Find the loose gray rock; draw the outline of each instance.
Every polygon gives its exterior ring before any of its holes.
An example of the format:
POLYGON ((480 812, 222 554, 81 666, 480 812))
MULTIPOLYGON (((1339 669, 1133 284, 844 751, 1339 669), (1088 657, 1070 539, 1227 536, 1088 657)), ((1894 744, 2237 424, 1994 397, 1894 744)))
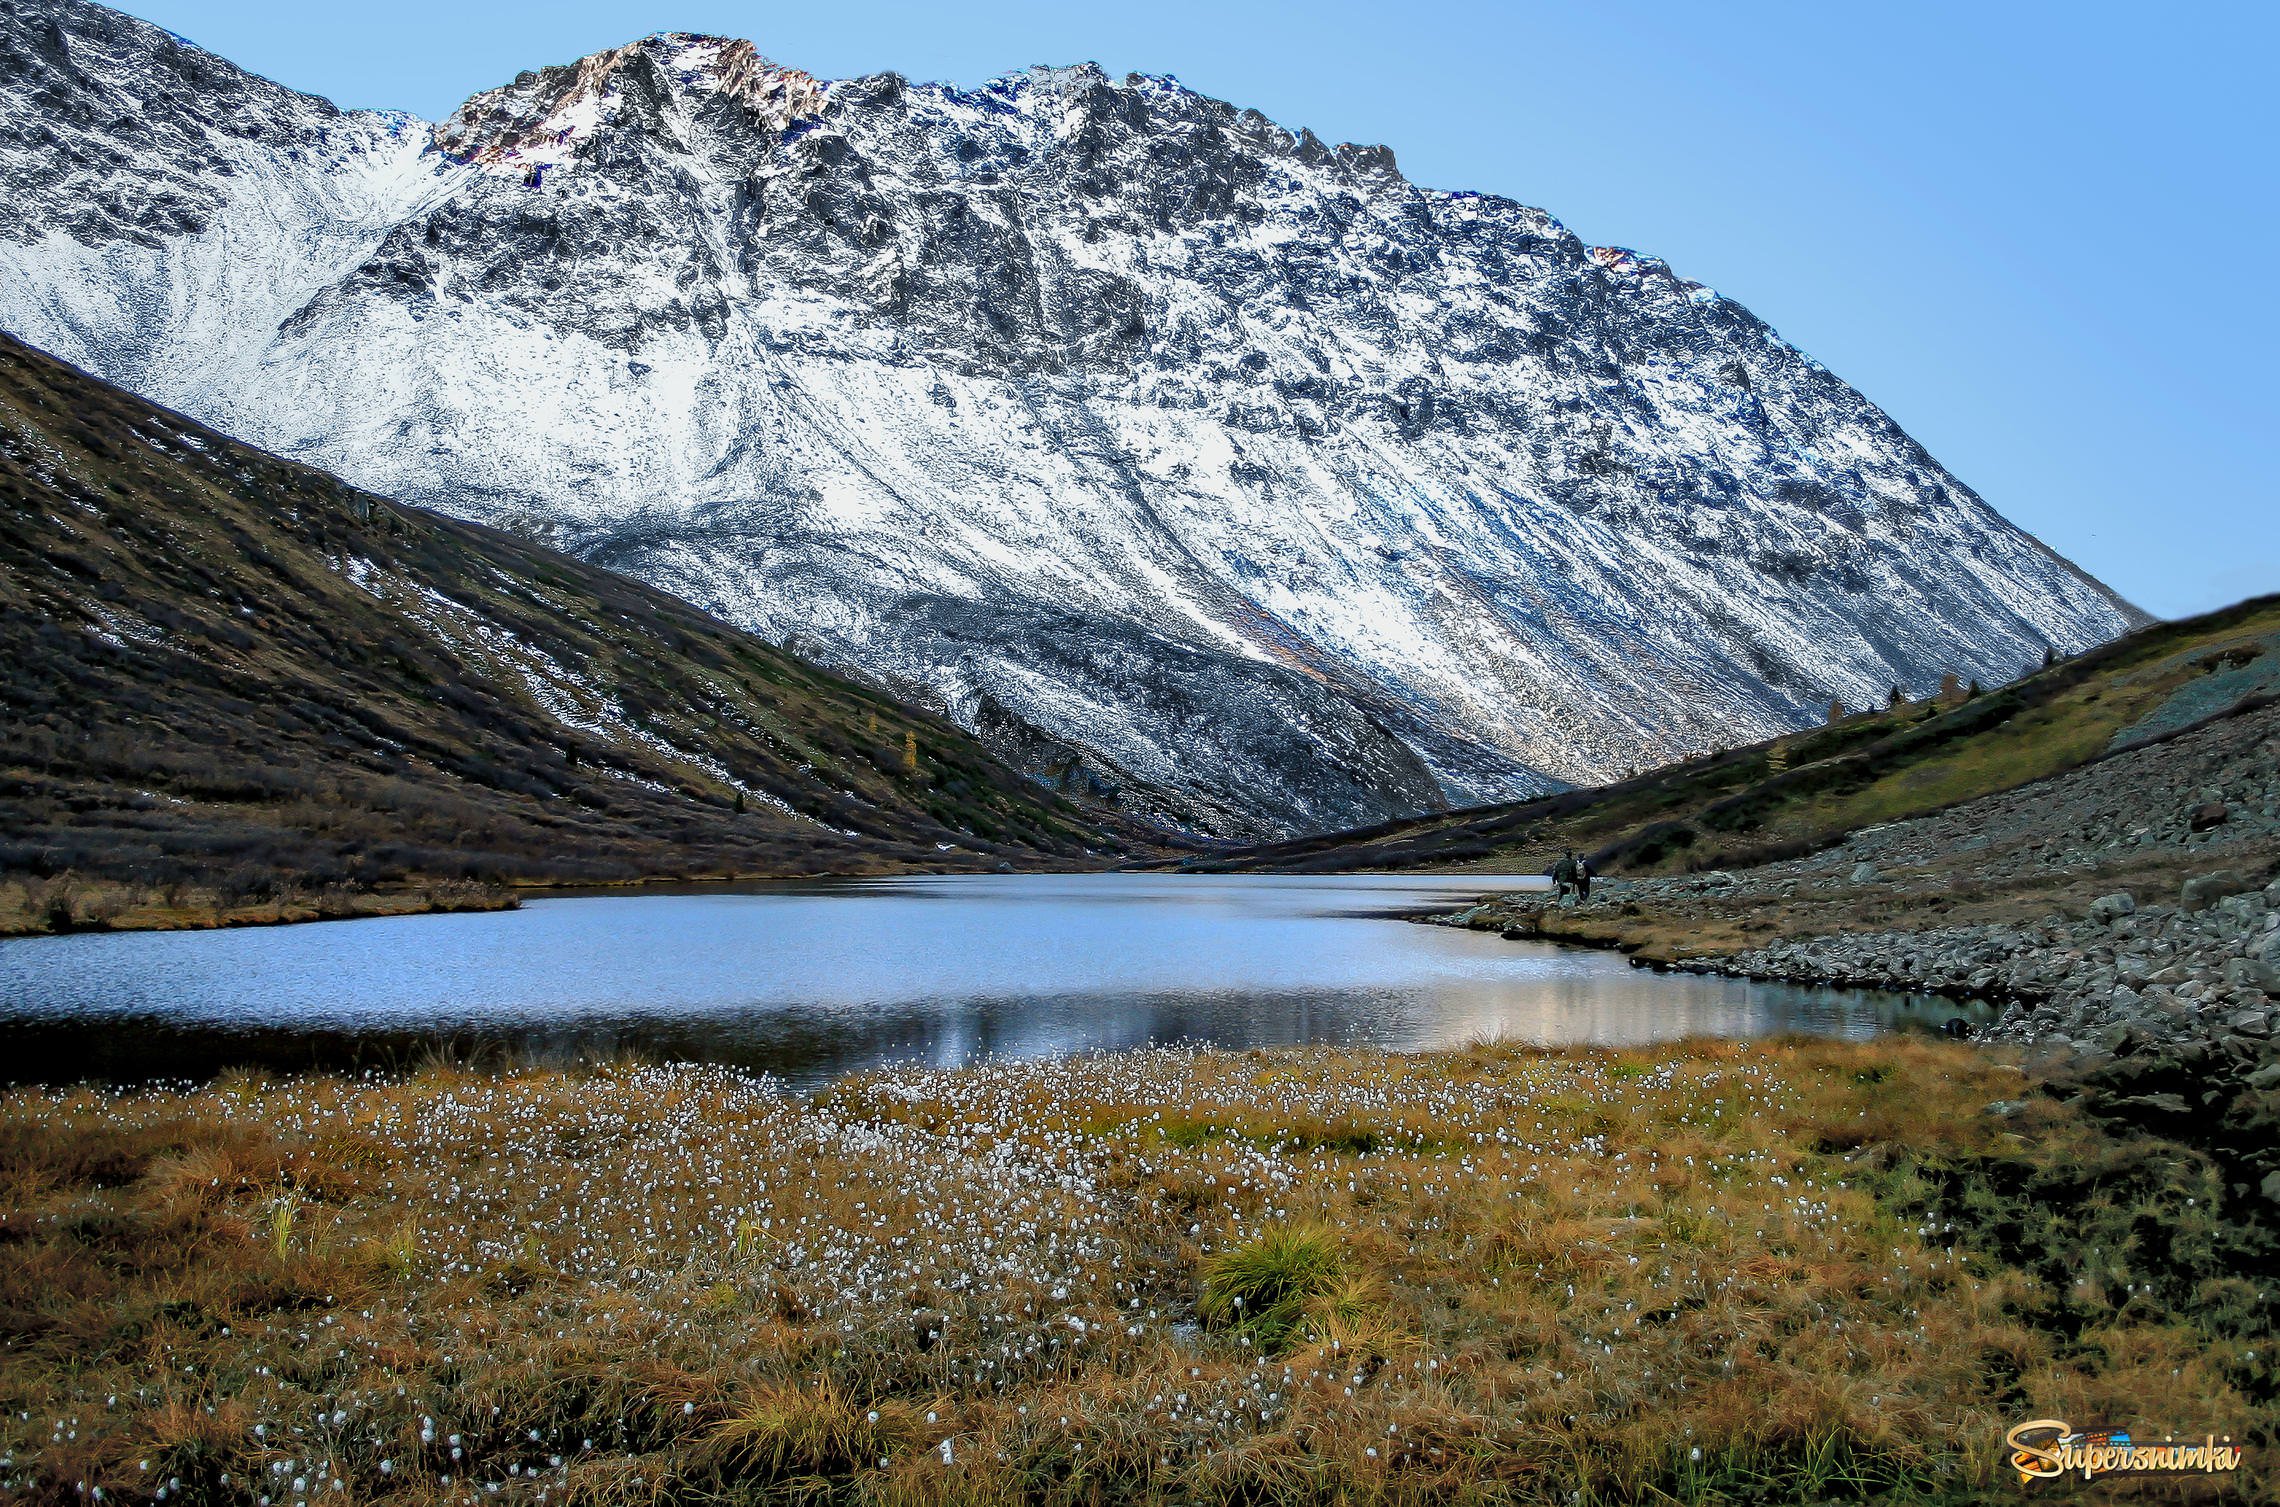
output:
POLYGON ((2121 1110, 2148 1111, 2166 1115, 2183 1115, 2191 1113, 2191 1107, 2178 1093, 2166 1091, 2129 1096, 2117 1102, 2114 1107, 2121 1110))
POLYGON ((2253 889, 2256 885, 2236 871, 2220 870, 2187 879, 2181 887, 2180 906, 2189 913, 2199 913, 2223 898, 2253 889))
POLYGON ((2226 968, 2227 983, 2253 988, 2266 995, 2280 995, 2280 969, 2259 959, 2240 958, 2229 961, 2226 968))

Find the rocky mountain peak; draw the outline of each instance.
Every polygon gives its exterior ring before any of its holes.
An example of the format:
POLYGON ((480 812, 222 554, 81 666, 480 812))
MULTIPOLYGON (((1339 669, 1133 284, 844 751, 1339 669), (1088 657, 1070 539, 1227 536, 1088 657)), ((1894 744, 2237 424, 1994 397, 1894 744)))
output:
POLYGON ((577 160, 582 145, 610 128, 631 125, 668 129, 720 100, 739 108, 749 122, 771 137, 821 113, 830 87, 807 73, 774 64, 748 40, 686 33, 660 33, 565 64, 524 73, 508 85, 476 94, 433 130, 434 146, 447 157, 485 169, 530 175, 577 160))
POLYGON ((662 34, 483 93, 441 125, 331 109, 82 0, 0 0, 1 117, 0 180, 22 227, 0 220, 0 326, 225 430, 382 492, 533 534, 675 592, 771 640, 940 709, 1070 787, 1115 789, 1133 812, 1219 834, 1288 833, 1536 791, 1817 723, 1833 697, 1857 706, 1952 675, 1994 683, 2137 622, 2135 611, 2001 518, 1876 407, 1741 306, 1634 250, 1587 246, 1546 212, 1496 195, 1414 188, 1383 148, 1333 145, 1162 77, 1034 68, 970 90, 882 75, 826 84, 721 37, 662 34))

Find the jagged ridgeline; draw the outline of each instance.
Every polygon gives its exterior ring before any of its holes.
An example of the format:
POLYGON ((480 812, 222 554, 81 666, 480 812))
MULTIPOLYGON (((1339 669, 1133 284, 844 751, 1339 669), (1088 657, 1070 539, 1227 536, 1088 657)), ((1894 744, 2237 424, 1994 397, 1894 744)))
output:
POLYGON ((256 892, 282 874, 308 885, 380 886, 439 879, 584 879, 1066 863, 1113 839, 949 724, 794 659, 653 588, 491 530, 376 498, 320 472, 269 457, 0 336, 0 801, 0 873, 256 892))
POLYGON ((29 341, 223 429, 382 493, 528 533, 666 588, 803 655, 908 689, 1024 766, 1146 817, 1227 835, 1287 835, 1547 790, 1816 724, 1833 697, 1858 707, 1956 675, 1993 685, 2140 621, 2128 606, 1995 514, 1872 404, 1741 307, 1645 255, 1585 244, 1548 214, 1501 198, 1413 186, 1383 148, 1333 147, 1165 79, 1034 69, 970 91, 882 76, 820 81, 721 38, 662 34, 477 95, 442 123, 333 106, 253 77, 153 27, 75 0, 8 0, 0 14, 0 323, 29 341))

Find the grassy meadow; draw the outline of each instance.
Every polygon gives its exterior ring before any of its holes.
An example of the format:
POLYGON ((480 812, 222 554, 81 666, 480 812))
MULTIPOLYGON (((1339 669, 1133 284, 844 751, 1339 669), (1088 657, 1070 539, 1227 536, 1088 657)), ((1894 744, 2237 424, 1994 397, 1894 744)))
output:
MULTIPOLYGON (((2035 1416, 2250 1441, 2248 1492, 2272 1490, 2274 1248, 2193 1150, 2100 1128, 1990 1055, 1928 1040, 1547 1052, 1493 1044, 1451 1053, 1159 1051, 868 1075, 805 1098, 717 1068, 616 1063, 575 1071, 437 1065, 403 1077, 231 1078, 187 1091, 14 1090, 0 1104, 0 1496, 22 1501, 451 1502, 1522 1502, 1970 1500, 2019 1490, 2000 1458, 2003 1430, 2035 1416)), ((2106 1483, 2100 1497, 2208 1498, 2207 1485, 2106 1483)))

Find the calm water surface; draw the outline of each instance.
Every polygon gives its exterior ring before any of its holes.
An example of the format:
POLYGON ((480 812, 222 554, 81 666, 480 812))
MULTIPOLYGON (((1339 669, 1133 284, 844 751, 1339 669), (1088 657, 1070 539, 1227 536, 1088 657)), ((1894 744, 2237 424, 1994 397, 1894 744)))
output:
POLYGON ((228 1065, 404 1064, 434 1050, 503 1048, 541 1057, 623 1049, 765 1069, 802 1086, 889 1061, 957 1064, 985 1055, 1027 1057, 1174 1042, 1233 1047, 1336 1041, 1415 1049, 1495 1036, 1547 1043, 1627 1044, 1697 1035, 1744 1037, 1796 1031, 1857 1037, 1957 1014, 1948 1001, 1651 973, 1608 953, 1572 950, 1405 922, 1399 916, 1541 881, 1389 876, 1094 875, 923 877, 536 899, 517 912, 392 918, 230 931, 88 935, 0 941, 0 1078, 25 1082, 205 1075, 228 1065))

